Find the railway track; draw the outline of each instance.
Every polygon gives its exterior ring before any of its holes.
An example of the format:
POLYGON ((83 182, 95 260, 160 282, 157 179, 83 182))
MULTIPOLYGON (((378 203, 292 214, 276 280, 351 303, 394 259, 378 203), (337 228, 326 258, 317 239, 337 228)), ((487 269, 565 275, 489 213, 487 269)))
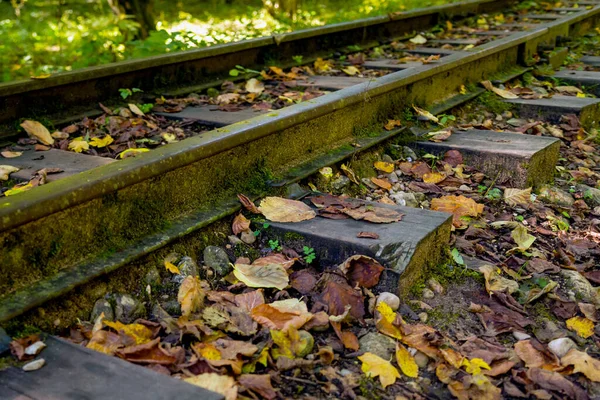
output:
MULTIPOLYGON (((561 146, 558 139, 477 130, 456 134, 437 144, 420 137, 429 125, 406 117, 415 104, 435 115, 444 114, 486 92, 478 82, 489 80, 497 86, 524 75, 541 58, 551 65, 562 65, 565 43, 599 25, 600 2, 585 1, 552 9, 520 13, 518 1, 472 1, 194 51, 66 73, 44 80, 0 84, 0 103, 6 111, 0 118, 5 142, 16 140, 15 123, 24 118, 44 118, 60 129, 102 116, 96 104, 103 101, 111 112, 121 105, 114 99, 120 88, 143 88, 144 95, 163 96, 162 111, 140 116, 165 130, 170 126, 184 130, 184 139, 123 160, 118 156, 125 148, 108 149, 102 158, 54 148, 44 153, 31 151, 9 161, 22 169, 16 179, 25 180, 40 167, 64 169, 49 183, 19 194, 0 198, 0 287, 5 294, 0 299, 0 321, 8 326, 35 325, 54 332, 70 326, 76 318, 86 318, 94 302, 108 292, 139 292, 142 276, 173 250, 195 257, 208 244, 222 243, 231 217, 240 207, 235 194, 244 193, 256 197, 271 193, 302 196, 289 188, 325 167, 349 160, 369 159, 387 146, 414 140, 413 147, 435 154, 458 149, 474 167, 513 187, 538 187, 552 179, 561 146), (223 84, 238 64, 244 67, 232 83, 240 85, 260 75, 267 94, 277 96, 283 85, 311 95, 296 102, 287 100, 276 109, 261 109, 248 103, 234 108, 215 99, 236 91, 223 84), (500 13, 506 19, 483 31, 472 28, 473 16, 487 14, 491 22, 500 13), (388 120, 403 122, 401 127, 383 128, 388 120), (212 88, 214 96, 188 96, 212 88), (434 31, 436 39, 413 40, 434 31), (357 53, 367 54, 366 59, 353 63, 357 53), (342 71, 352 65, 354 74, 342 71), (312 75, 302 67, 313 66, 312 75), (335 53, 336 61, 325 63, 335 53), (315 65, 329 65, 320 71, 315 65)), ((452 225, 447 215, 411 208, 403 228, 407 239, 388 256, 365 248, 392 268, 385 279, 385 287, 402 292, 424 267, 440 261, 452 225)), ((543 115, 548 121, 558 121, 561 115, 575 113, 586 127, 594 127, 600 115, 598 99, 555 96, 549 99, 508 99, 523 117, 543 115)), ((587 86, 597 82, 594 59, 584 60, 592 71, 558 71, 558 78, 587 86)), ((322 241, 327 229, 313 235, 315 243, 322 241)), ((275 227, 283 235, 295 229, 284 226, 275 227)), ((312 228, 300 229, 301 235, 310 236, 312 228)))

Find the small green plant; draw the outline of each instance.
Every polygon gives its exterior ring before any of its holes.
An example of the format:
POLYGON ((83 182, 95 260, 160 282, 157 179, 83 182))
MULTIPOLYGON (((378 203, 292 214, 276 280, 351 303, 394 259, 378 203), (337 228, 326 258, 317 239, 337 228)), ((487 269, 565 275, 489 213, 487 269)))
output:
POLYGON ((303 60, 303 56, 301 55, 294 55, 296 56, 292 56, 293 61, 297 64, 299 65, 302 64, 303 60))
POLYGON ((515 220, 519 222, 523 222, 524 221, 524 217, 520 215, 517 215, 515 218, 515 220))
POLYGON ((452 115, 449 115, 443 114, 439 116, 438 117, 440 126, 441 125, 445 125, 450 121, 455 121, 456 119, 456 117, 452 115))
POLYGON ((431 154, 428 153, 423 156, 424 159, 427 159, 431 161, 431 163, 430 167, 433 169, 437 168, 436 167, 437 162, 441 160, 441 158, 442 157, 431 154))
POLYGON ((149 103, 145 103, 147 104, 138 104, 138 108, 144 113, 148 113, 149 112, 153 109, 154 105, 155 104, 149 103))
POLYGON ((316 256, 316 255, 313 248, 307 246, 303 246, 304 260, 307 264, 310 264, 315 260, 316 256))
POLYGON ((490 200, 498 200, 502 198, 502 191, 498 188, 491 188, 493 189, 489 190, 485 196, 485 198, 489 199, 490 200))
POLYGON ((142 92, 144 91, 138 88, 130 88, 132 89, 126 88, 120 88, 119 90, 120 96, 124 99, 126 99, 134 94, 135 93, 142 92))
POLYGON ((268 243, 270 248, 274 251, 280 251, 282 250, 282 246, 280 244, 278 240, 269 240, 268 243))
POLYGON ((462 256, 459 252, 457 248, 453 248, 453 249, 451 252, 452 257, 455 263, 461 266, 463 266, 465 265, 464 260, 462 256))
POLYGON ((477 192, 480 194, 482 194, 487 190, 487 186, 483 185, 478 185, 477 188, 477 192))
POLYGON ((229 73, 230 76, 235 77, 239 76, 242 72, 242 74, 256 73, 256 74, 260 73, 259 71, 248 69, 240 65, 236 65, 235 68, 230 70, 229 73))

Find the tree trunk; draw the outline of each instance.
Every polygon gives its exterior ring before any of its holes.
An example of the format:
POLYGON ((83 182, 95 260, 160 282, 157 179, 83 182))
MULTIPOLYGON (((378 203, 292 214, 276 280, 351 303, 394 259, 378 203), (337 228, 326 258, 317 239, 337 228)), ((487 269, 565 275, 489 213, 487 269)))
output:
POLYGON ((153 0, 108 0, 109 4, 115 13, 116 12, 122 14, 133 16, 140 26, 140 31, 138 37, 140 39, 146 39, 149 35, 150 31, 156 30, 156 23, 153 14, 154 7, 153 6, 153 0))

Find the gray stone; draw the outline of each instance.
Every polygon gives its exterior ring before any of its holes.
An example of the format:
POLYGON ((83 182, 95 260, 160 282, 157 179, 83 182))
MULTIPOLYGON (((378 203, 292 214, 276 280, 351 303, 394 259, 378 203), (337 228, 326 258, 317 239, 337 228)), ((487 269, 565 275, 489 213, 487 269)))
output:
POLYGON ((231 245, 235 246, 236 245, 245 243, 240 239, 240 238, 234 235, 230 235, 229 237, 228 235, 228 239, 231 245))
POLYGON ((380 188, 375 184, 368 178, 362 178, 361 181, 364 185, 373 190, 376 190, 380 188))
POLYGON ((430 289, 426 288, 424 288, 422 292, 422 297, 425 299, 432 299, 435 297, 435 293, 430 289))
POLYGON ((104 312, 104 318, 111 321, 114 321, 115 317, 114 311, 112 306, 108 300, 104 299, 100 299, 95 302, 90 317, 90 321, 93 322, 104 312))
POLYGON ((132 323, 137 319, 141 318, 145 318, 146 312, 144 305, 138 300, 128 294, 117 294, 115 297, 115 316, 118 321, 122 322, 127 324, 132 323))
POLYGON ((391 172, 393 173, 387 174, 387 179, 393 184, 397 183, 400 180, 395 172, 391 172))
POLYGON ((144 283, 148 285, 158 284, 162 281, 161 280, 160 274, 158 270, 155 266, 153 266, 149 268, 144 277, 144 283))
POLYGON ((568 69, 564 69, 566 70, 556 72, 554 77, 558 78, 570 85, 581 86, 585 87, 586 91, 591 93, 597 96, 600 96, 600 72, 596 71, 577 71, 568 69))
POLYGON ((426 323, 428 319, 428 314, 426 312, 422 312, 418 314, 419 318, 419 319, 422 323, 426 323))
POLYGON ((419 206, 419 202, 416 197, 415 193, 409 193, 400 191, 391 195, 390 194, 390 198, 399 205, 403 206, 416 208, 419 206))
POLYGON ((256 241, 256 237, 252 231, 243 231, 240 236, 242 241, 247 244, 252 244, 256 241))
POLYGON ((316 218, 296 223, 271 223, 270 232, 274 239, 285 241, 285 235, 289 233, 300 234, 304 239, 305 245, 314 248, 317 259, 323 259, 332 264, 340 264, 353 255, 360 254, 375 258, 387 268, 382 274, 379 283, 374 292, 389 292, 399 294, 398 291, 408 290, 413 280, 420 276, 425 266, 438 262, 442 253, 442 248, 448 241, 451 222, 450 214, 421 209, 394 206, 368 202, 364 205, 372 205, 380 208, 393 210, 403 214, 402 220, 394 223, 372 223, 364 220, 316 218), (378 239, 363 238, 357 237, 360 232, 371 232, 379 235, 378 239), (402 281, 406 277, 407 281, 402 281))
POLYGON ((586 203, 591 207, 595 207, 600 206, 600 190, 583 184, 577 185, 577 189, 583 193, 583 197, 586 203))
POLYGON ((413 357, 417 365, 422 369, 426 368, 429 362, 429 357, 425 354, 419 351, 416 351, 413 357))
POLYGON ((12 340, 12 339, 1 326, 0 328, 0 356, 2 356, 10 350, 10 346, 9 345, 12 340))
POLYGON ((548 349, 554 354, 558 357, 561 358, 567 354, 573 348, 577 349, 577 345, 571 339, 567 338, 558 338, 548 343, 548 349))
POLYGON ((174 300, 169 300, 162 303, 162 309, 168 313, 170 315, 180 315, 181 313, 181 308, 180 304, 177 300, 173 299, 174 300))
POLYGON ((199 272, 198 266, 196 262, 190 257, 183 256, 177 266, 181 274, 177 274, 184 278, 188 276, 198 276, 199 272))
POLYGON ((402 153, 403 157, 405 160, 414 161, 418 159, 418 158, 414 150, 407 146, 403 146, 402 149, 402 153))
POLYGON ((303 189, 298 183, 294 183, 289 185, 285 188, 286 192, 286 197, 289 198, 298 198, 303 196, 307 194, 307 190, 303 189))
POLYGON ((394 311, 398 310, 400 306, 400 301, 399 297, 392 293, 388 292, 384 292, 380 293, 376 300, 376 304, 377 306, 380 302, 384 302, 394 311))
POLYGON ((391 359, 392 355, 395 354, 396 345, 395 341, 391 338, 382 334, 374 332, 370 332, 364 336, 359 339, 360 350, 365 352, 369 352, 374 354, 386 360, 391 359))
POLYGON ((521 340, 526 340, 532 337, 528 334, 523 332, 517 331, 513 331, 513 335, 515 338, 516 339, 520 341, 521 340))
POLYGON ((548 185, 542 185, 539 190, 538 199, 547 203, 554 204, 559 206, 568 207, 572 206, 575 200, 572 195, 565 191, 555 187, 548 185))
POLYGON ((204 260, 204 264, 210 268, 215 272, 216 276, 221 277, 225 276, 230 273, 232 269, 229 258, 225 250, 220 247, 216 246, 207 246, 204 250, 203 254, 204 260))
POLYGON ((351 183, 350 179, 346 176, 344 175, 340 175, 340 176, 333 180, 331 184, 332 188, 337 191, 341 191, 351 183))
POLYGON ((534 136, 508 132, 500 132, 481 130, 470 130, 463 132, 455 132, 445 141, 438 143, 427 141, 421 141, 414 143, 417 148, 432 154, 441 155, 450 150, 458 150, 463 156, 465 163, 496 179, 497 184, 523 188, 531 186, 536 187, 549 181, 553 178, 555 165, 559 158, 560 140, 555 138, 534 136))
POLYGON ((600 305, 600 296, 597 289, 593 287, 587 279, 577 271, 569 270, 562 270, 560 274, 566 281, 566 287, 574 292, 576 297, 587 303, 591 303, 596 305, 600 305))

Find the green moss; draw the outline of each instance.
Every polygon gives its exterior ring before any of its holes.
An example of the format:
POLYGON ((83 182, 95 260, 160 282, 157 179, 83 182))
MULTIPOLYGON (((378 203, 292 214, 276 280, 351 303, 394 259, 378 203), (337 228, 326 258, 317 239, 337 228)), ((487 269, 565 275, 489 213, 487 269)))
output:
POLYGON ((16 367, 20 364, 15 358, 10 356, 5 356, 7 357, 0 357, 0 371, 4 370, 10 367, 16 367))
POLYGON ((295 232, 286 232, 284 236, 284 240, 287 242, 288 241, 301 241, 305 240, 304 236, 295 232))
POLYGON ((15 327, 17 326, 11 327, 7 326, 6 329, 7 333, 14 339, 17 339, 29 336, 35 334, 39 334, 43 332, 37 327, 32 325, 27 324, 20 327, 15 327))
POLYGON ((429 318, 428 323, 432 325, 437 329, 441 330, 445 330, 454 324, 462 317, 462 313, 458 312, 453 312, 445 311, 443 306, 438 306, 431 310, 427 311, 428 317, 429 318))
POLYGON ((484 107, 486 111, 497 114, 501 114, 506 111, 510 111, 514 109, 514 104, 504 102, 501 98, 492 92, 487 91, 478 96, 476 100, 475 99, 476 104, 480 105, 484 107))
POLYGON ((544 322, 547 321, 557 322, 558 320, 554 314, 550 311, 550 307, 543 301, 537 301, 531 305, 527 306, 528 315, 532 316, 536 322, 540 326, 544 326, 544 322))

